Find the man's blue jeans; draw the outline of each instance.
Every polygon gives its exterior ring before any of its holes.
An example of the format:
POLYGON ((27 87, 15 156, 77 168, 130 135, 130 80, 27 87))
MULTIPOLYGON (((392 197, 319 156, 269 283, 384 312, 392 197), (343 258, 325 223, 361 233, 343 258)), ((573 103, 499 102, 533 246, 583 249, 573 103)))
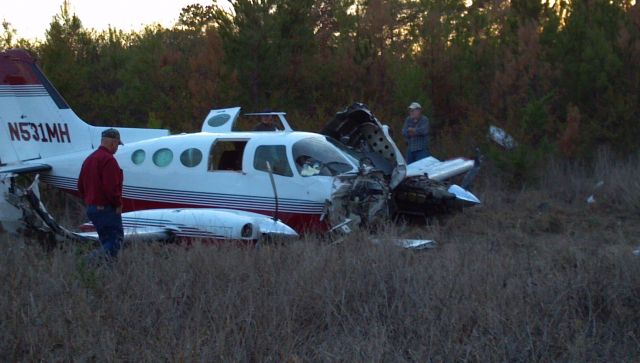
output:
POLYGON ((100 208, 93 206, 87 206, 87 215, 95 227, 102 245, 103 246, 92 253, 92 258, 101 257, 107 257, 116 258, 122 244, 123 238, 123 230, 121 214, 116 213, 115 207, 107 206, 100 208))
POLYGON ((418 149, 420 150, 407 151, 407 156, 406 160, 407 164, 409 164, 427 157, 431 155, 424 149, 418 149))

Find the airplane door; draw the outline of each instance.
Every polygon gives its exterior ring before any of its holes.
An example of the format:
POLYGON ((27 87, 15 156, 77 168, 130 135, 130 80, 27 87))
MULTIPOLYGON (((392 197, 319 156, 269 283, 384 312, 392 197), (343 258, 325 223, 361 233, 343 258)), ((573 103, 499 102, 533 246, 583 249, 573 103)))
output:
POLYGON ((266 186, 254 185, 247 175, 248 161, 245 151, 249 139, 235 138, 214 140, 209 153, 207 165, 207 193, 211 194, 217 208, 224 208, 257 211, 270 207, 270 201, 265 199, 271 196, 271 188, 266 186))
POLYGON ((287 200, 297 200, 301 207, 304 204, 323 203, 329 197, 331 188, 332 178, 327 177, 313 178, 302 178, 295 167, 290 156, 290 152, 285 145, 259 145, 246 153, 247 154, 248 173, 247 177, 251 184, 264 195, 273 196, 273 192, 266 162, 270 163, 279 198, 287 200))

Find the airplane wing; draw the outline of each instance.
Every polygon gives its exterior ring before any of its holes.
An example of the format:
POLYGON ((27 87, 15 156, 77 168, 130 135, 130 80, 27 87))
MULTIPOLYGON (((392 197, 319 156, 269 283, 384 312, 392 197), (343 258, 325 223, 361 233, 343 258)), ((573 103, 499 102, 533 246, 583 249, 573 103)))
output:
MULTIPOLYGON (((124 228, 124 242, 166 242, 172 240, 175 234, 175 230, 171 228, 159 227, 146 227, 142 228, 124 228)), ((98 236, 97 232, 81 232, 73 234, 81 237, 85 237, 98 242, 98 236)))
POLYGON ((52 169, 51 165, 43 164, 19 164, 15 165, 7 165, 0 167, 0 174, 4 173, 11 174, 19 174, 39 172, 48 171, 52 169))
MULTIPOLYGON (((295 237, 299 236, 294 230, 282 222, 271 217, 255 213, 236 210, 208 208, 181 208, 177 209, 156 209, 135 211, 122 214, 125 242, 132 242, 169 241, 175 238, 182 239, 231 240, 240 240, 257 241, 265 235, 273 237, 295 237)), ((19 206, 28 215, 35 215, 45 228, 57 236, 79 242, 98 242, 98 236, 96 232, 74 232, 59 224, 48 211, 40 199, 38 187, 38 176, 31 186, 24 191, 20 191, 17 199, 26 201, 19 206)), ((33 218, 23 218, 26 223, 32 223, 33 218)), ((90 223, 84 227, 92 227, 90 223)))
POLYGON ((444 161, 441 161, 433 157, 427 157, 407 165, 407 177, 418 176, 426 174, 431 180, 442 181, 469 171, 475 166, 476 161, 464 158, 456 158, 444 161))

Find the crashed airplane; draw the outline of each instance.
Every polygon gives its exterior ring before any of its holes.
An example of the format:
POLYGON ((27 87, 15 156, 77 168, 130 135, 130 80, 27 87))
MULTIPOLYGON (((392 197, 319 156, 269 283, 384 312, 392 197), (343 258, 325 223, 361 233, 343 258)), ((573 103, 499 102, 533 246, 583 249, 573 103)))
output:
MULTIPOLYGON (((205 117, 200 133, 169 135, 168 130, 118 127, 124 144, 115 156, 124 172, 123 221, 126 235, 156 239, 187 238, 258 240, 264 236, 293 236, 311 231, 337 231, 345 233, 360 225, 370 226, 399 214, 429 215, 481 203, 467 188, 479 167, 478 161, 462 158, 440 161, 431 157, 407 165, 389 131, 363 104, 354 104, 338 114, 318 133, 294 131, 282 113, 250 114, 241 115, 240 107, 213 110, 205 117), (281 130, 247 132, 235 131, 238 118, 248 116, 278 118, 281 130), (451 178, 465 178, 460 186, 451 183, 451 178)), ((80 119, 44 75, 30 54, 22 50, 10 50, 0 54, 0 217, 3 229, 16 232, 39 227, 69 238, 96 240, 95 231, 71 232, 57 224, 40 201, 36 183, 29 187, 19 185, 18 176, 25 174, 38 175, 40 181, 75 195, 78 175, 83 161, 100 143, 101 132, 105 127, 91 126, 80 119)))

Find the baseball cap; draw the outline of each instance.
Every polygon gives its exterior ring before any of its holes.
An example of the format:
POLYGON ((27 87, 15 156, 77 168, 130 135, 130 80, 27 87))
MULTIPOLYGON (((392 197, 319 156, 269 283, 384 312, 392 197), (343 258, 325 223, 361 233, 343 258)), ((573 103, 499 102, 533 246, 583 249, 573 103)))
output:
POLYGON ((116 129, 114 128, 110 128, 105 130, 102 132, 102 137, 105 138, 117 139, 118 140, 120 145, 123 145, 122 140, 121 142, 119 131, 116 129))
POLYGON ((410 110, 417 109, 422 109, 421 105, 420 104, 416 102, 412 102, 408 107, 410 110))

